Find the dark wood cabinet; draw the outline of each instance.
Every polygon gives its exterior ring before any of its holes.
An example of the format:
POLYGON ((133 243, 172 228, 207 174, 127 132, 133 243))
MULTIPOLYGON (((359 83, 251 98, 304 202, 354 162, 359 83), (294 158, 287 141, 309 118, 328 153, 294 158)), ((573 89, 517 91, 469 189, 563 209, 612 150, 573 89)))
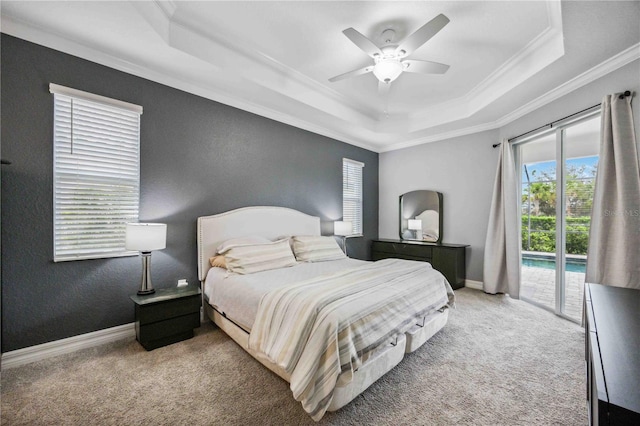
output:
POLYGON ((380 239, 372 241, 372 258, 374 261, 386 258, 399 258, 430 262, 434 268, 443 274, 454 290, 465 286, 466 275, 466 261, 465 252, 468 245, 448 244, 438 244, 407 240, 380 239))
POLYGON ((199 288, 194 286, 172 288, 156 290, 155 294, 147 295, 134 295, 129 297, 135 302, 135 318, 136 338, 146 350, 151 350, 193 337, 193 329, 200 326, 201 293, 199 288))
POLYGON ((596 284, 585 284, 585 351, 587 382, 587 399, 589 411, 589 424, 603 426, 640 425, 640 290, 607 286, 596 284))

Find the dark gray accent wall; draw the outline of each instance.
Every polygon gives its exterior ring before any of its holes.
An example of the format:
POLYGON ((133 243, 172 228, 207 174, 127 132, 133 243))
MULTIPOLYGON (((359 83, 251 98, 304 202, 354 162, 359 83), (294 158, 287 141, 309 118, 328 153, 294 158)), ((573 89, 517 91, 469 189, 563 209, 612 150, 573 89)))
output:
POLYGON ((47 88, 50 82, 140 105, 145 109, 141 119, 141 220, 168 223, 167 249, 152 253, 152 274, 155 288, 173 287, 181 277, 197 284, 196 235, 196 217, 252 205, 269 205, 290 207, 321 218, 324 234, 332 234, 333 222, 342 216, 342 157, 364 162, 364 238, 349 239, 349 256, 365 259, 369 256, 369 241, 378 237, 378 154, 90 62, 3 34, 1 42, 1 85, 2 155, 14 164, 2 168, 2 276, 2 351, 9 351, 132 322, 134 309, 129 296, 137 291, 141 272, 140 258, 133 257, 53 263, 52 234, 52 151, 53 99, 47 88))

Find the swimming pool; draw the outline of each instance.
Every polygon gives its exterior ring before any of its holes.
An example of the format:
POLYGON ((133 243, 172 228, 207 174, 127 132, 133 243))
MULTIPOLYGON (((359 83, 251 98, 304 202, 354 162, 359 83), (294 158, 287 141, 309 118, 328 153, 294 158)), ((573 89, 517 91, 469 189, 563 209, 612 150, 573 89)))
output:
MULTIPOLYGON (((542 268, 555 270, 556 266, 556 263, 555 259, 542 258, 538 257, 526 256, 528 257, 522 256, 522 266, 542 268)), ((586 261, 582 261, 577 259, 571 259, 566 262, 566 268, 565 268, 567 272, 573 272, 586 273, 586 261)))

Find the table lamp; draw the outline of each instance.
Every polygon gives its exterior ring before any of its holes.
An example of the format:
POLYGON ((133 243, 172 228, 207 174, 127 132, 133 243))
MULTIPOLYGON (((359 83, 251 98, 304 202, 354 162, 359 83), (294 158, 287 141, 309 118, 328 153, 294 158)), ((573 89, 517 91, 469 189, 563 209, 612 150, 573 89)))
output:
POLYGON ((415 238, 418 239, 422 239, 422 238, 421 234, 419 237, 419 232, 421 233, 422 226, 422 222, 421 220, 413 219, 409 219, 408 222, 408 229, 416 231, 415 232, 415 238))
POLYGON ((343 243, 343 249, 346 256, 347 252, 346 241, 346 236, 352 235, 352 222, 348 221, 334 221, 334 235, 341 236, 343 243))
POLYGON ((139 251, 142 257, 142 275, 141 286, 137 293, 139 295, 147 295, 155 292, 152 285, 150 269, 151 251, 164 249, 166 246, 166 233, 167 225, 160 223, 127 223, 126 228, 125 249, 139 251))

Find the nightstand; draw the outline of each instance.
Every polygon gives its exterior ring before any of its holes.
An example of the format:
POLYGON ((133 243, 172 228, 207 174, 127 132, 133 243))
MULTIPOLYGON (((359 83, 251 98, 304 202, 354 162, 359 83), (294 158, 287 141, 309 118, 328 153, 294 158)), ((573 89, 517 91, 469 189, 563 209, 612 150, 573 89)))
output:
POLYGON ((136 338, 147 351, 194 337, 193 329, 200 326, 201 293, 199 287, 191 286, 163 289, 157 289, 155 293, 150 295, 135 295, 129 296, 135 304, 135 316, 136 338))

